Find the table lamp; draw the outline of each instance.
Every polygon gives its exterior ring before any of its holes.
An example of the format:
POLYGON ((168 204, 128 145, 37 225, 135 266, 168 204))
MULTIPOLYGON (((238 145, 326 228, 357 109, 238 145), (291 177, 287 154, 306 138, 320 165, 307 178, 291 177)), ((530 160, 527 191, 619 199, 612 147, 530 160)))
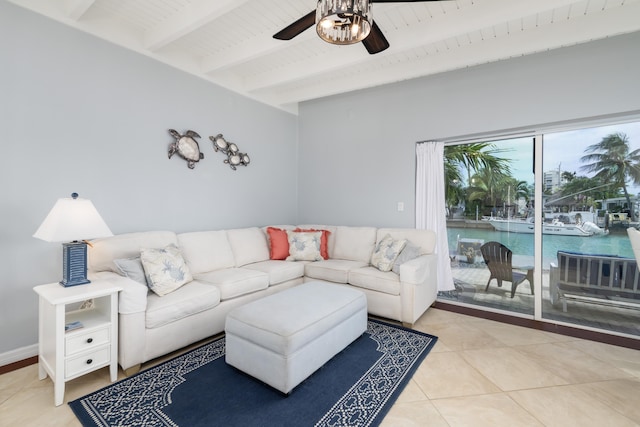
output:
POLYGON ((64 198, 58 199, 54 206, 33 236, 48 242, 63 242, 63 278, 60 284, 66 287, 90 283, 87 277, 87 239, 112 236, 112 233, 90 200, 79 198, 77 193, 72 193, 71 198, 64 198))

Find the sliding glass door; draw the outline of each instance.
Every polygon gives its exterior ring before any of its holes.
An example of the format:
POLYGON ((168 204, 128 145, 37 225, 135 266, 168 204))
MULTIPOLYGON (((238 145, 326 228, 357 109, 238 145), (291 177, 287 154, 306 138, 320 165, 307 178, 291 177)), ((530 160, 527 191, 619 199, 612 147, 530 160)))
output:
POLYGON ((547 273, 543 277, 542 317, 555 321, 615 332, 640 336, 640 289, 638 285, 638 270, 627 233, 627 227, 638 227, 640 179, 640 123, 636 122, 544 134, 543 150, 544 180, 543 212, 545 229, 542 238, 543 270, 547 273))
POLYGON ((531 315, 534 311, 533 280, 534 263, 533 200, 534 189, 533 160, 534 139, 530 136, 509 139, 484 141, 467 144, 450 145, 445 148, 448 218, 447 225, 451 264, 456 291, 442 294, 441 298, 481 307, 531 315))
POLYGON ((447 220, 447 236, 450 249, 449 254, 456 290, 438 295, 441 301, 538 319, 567 325, 636 337, 640 337, 640 276, 627 233, 627 227, 639 227, 640 208, 640 121, 620 124, 580 128, 559 132, 545 132, 508 139, 489 139, 465 143, 449 143, 445 149, 447 220), (540 175, 534 180, 534 169, 540 175))

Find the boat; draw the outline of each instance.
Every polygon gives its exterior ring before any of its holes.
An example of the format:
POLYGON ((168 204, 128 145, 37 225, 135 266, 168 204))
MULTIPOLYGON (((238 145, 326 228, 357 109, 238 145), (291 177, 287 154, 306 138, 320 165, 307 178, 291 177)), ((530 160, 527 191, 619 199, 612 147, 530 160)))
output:
POLYGON ((555 212, 544 210, 543 215, 545 221, 552 221, 556 219, 566 224, 574 224, 584 222, 589 222, 598 223, 598 211, 585 211, 579 210, 577 211, 573 210, 569 212, 555 212))
MULTIPOLYGON (((602 229, 592 222, 588 221, 572 224, 566 224, 558 219, 554 219, 548 223, 543 223, 542 228, 542 234, 587 237, 595 235, 600 235, 607 233, 602 229)), ((492 217, 486 220, 498 231, 505 231, 519 233, 523 233, 534 234, 534 218, 530 217, 526 219, 517 219, 511 218, 507 219, 492 217)))

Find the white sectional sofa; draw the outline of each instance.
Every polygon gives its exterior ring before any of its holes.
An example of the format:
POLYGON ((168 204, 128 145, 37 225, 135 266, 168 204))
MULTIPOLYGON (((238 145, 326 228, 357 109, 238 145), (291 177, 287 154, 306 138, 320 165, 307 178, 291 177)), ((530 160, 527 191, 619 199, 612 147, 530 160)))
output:
MULTIPOLYGON (((412 325, 436 299, 437 287, 435 245, 435 233, 428 230, 312 225, 302 225, 298 228, 328 230, 328 259, 316 261, 270 260, 270 241, 265 227, 193 232, 178 234, 168 231, 157 231, 123 234, 93 241, 89 253, 89 274, 92 279, 107 279, 118 283, 123 289, 119 296, 119 364, 129 374, 137 371, 142 363, 224 331, 226 314, 232 309, 248 302, 311 280, 320 280, 356 287, 367 296, 368 313, 412 325), (172 244, 178 247, 193 279, 176 290, 162 296, 150 291, 146 284, 116 266, 115 260, 135 261, 143 248, 162 248, 172 244), (396 271, 381 271, 369 263, 377 244, 387 235, 399 240, 405 239, 414 246, 415 258, 396 266, 396 271)), ((295 226, 273 226, 292 231, 295 226)))

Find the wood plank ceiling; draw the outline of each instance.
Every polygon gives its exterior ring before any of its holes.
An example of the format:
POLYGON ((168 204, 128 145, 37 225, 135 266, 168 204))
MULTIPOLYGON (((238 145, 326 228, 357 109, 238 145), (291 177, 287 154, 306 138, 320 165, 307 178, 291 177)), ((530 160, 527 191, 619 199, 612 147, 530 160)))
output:
POLYGON ((8 0, 13 3, 163 62, 260 101, 296 113, 298 102, 326 96, 554 49, 640 30, 640 0, 467 0, 373 4, 374 19, 390 43, 390 48, 376 55, 369 55, 362 45, 338 46, 321 41, 312 27, 291 41, 274 40, 271 35, 316 8, 313 0, 8 0))

